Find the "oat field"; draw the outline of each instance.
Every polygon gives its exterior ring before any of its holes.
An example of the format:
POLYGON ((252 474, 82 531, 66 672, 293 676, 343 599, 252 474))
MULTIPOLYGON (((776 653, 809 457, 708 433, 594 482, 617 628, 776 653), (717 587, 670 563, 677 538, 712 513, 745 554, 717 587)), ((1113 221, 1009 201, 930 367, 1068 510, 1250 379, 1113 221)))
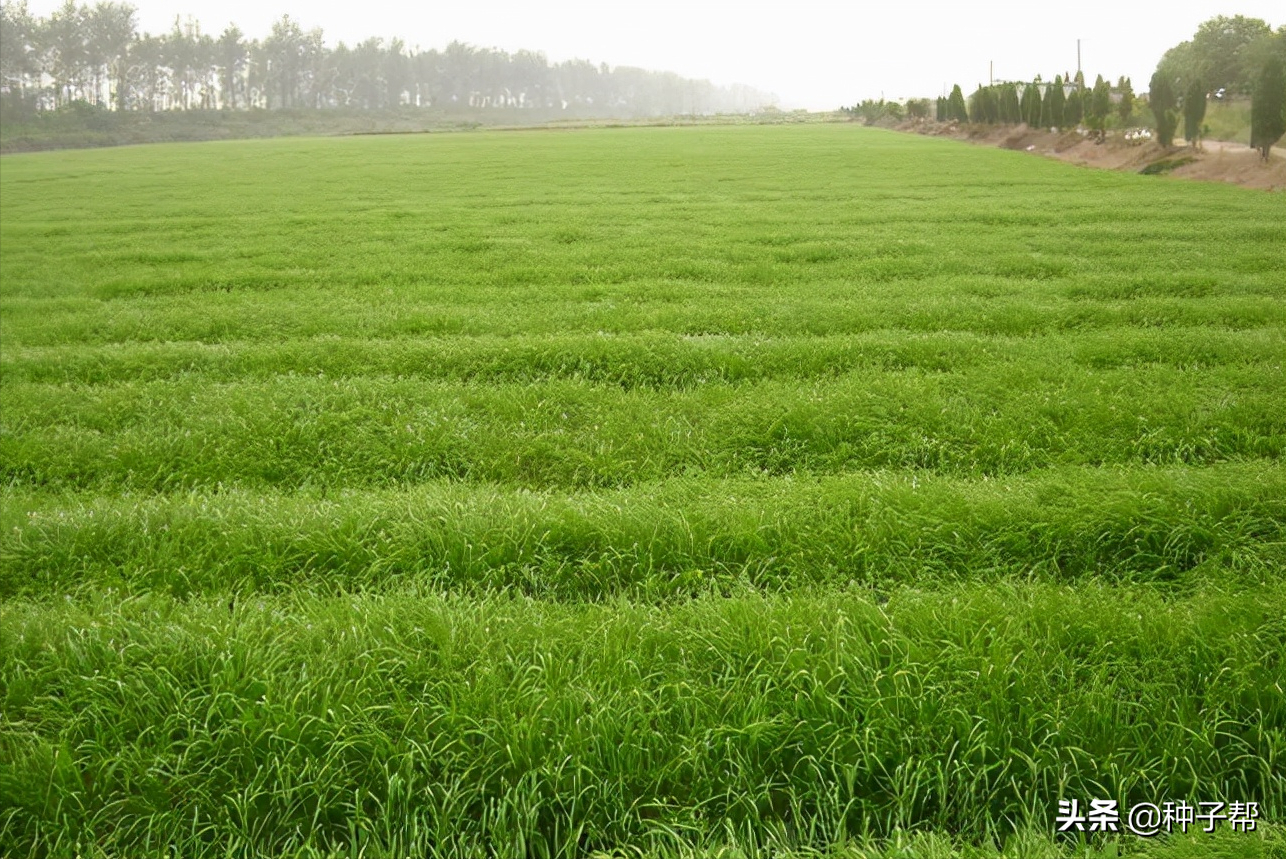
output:
POLYGON ((596 129, 247 141, 5 156, 0 173, 0 856, 300 857, 1286 855, 1286 196, 1213 185, 1085 170, 1027 155, 840 124, 596 129), (1055 834, 1058 801, 1257 801, 1257 831, 1152 839, 1121 833, 1055 834))

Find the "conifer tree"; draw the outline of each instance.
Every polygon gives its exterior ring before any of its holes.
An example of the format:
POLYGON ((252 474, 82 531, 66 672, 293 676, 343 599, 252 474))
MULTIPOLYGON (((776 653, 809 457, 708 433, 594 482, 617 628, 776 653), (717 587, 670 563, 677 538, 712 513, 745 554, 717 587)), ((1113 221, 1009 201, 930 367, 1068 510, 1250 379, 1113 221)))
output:
POLYGON ((1207 102, 1207 94, 1200 79, 1195 77, 1190 83, 1185 93, 1183 105, 1184 129, 1184 136, 1189 145, 1199 149, 1201 136, 1202 124, 1206 112, 1207 102))
POLYGON ((1270 156, 1272 146, 1286 133, 1286 71, 1280 58, 1273 56, 1266 60, 1256 78, 1252 96, 1251 121, 1251 146, 1259 150, 1263 159, 1267 161, 1270 156))
POLYGON ((948 99, 947 113, 949 121, 955 121, 965 123, 969 121, 968 113, 962 91, 958 84, 953 87, 953 89, 948 99))
POLYGON ((1110 87, 1100 74, 1091 92, 1086 112, 1090 127, 1097 132, 1099 140, 1105 139, 1106 131, 1106 120, 1111 111, 1110 87))
POLYGON ((1004 86, 1001 96, 1001 118, 1004 123, 1016 125, 1022 122, 1022 111, 1016 85, 1011 83, 1004 86))
POLYGON ((1118 82, 1118 90, 1121 96, 1118 106, 1118 115, 1123 125, 1127 124, 1132 117, 1135 98, 1130 78, 1122 76, 1118 82))
POLYGON ((1079 126, 1083 117, 1083 101, 1080 89, 1074 89, 1067 95, 1064 107, 1064 123, 1066 127, 1071 128, 1079 126))
POLYGON ((978 87, 971 95, 968 101, 968 109, 970 122, 977 124, 986 123, 986 94, 985 89, 980 83, 978 87))
POLYGON ((1032 83, 1025 86, 1020 104, 1022 109, 1022 120, 1030 127, 1039 127, 1042 107, 1041 95, 1037 84, 1032 83))
POLYGON ((1064 127, 1064 117, 1066 102, 1066 98, 1063 88, 1063 78, 1056 75, 1052 87, 1046 94, 1044 118, 1046 127, 1060 128, 1064 127))
POLYGON ((999 120, 999 100, 997 88, 992 86, 985 87, 980 84, 978 88, 970 98, 970 121, 975 123, 996 124, 999 120))
POLYGON ((1173 143, 1174 133, 1177 126, 1176 100, 1173 88, 1167 74, 1159 70, 1153 74, 1149 85, 1148 102, 1155 119, 1158 142, 1164 147, 1170 147, 1173 143))

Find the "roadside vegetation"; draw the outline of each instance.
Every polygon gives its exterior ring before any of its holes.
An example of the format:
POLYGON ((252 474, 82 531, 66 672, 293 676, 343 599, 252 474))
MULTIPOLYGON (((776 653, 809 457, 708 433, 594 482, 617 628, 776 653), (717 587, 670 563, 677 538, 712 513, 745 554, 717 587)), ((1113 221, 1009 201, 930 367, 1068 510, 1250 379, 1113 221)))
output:
POLYGON ((7 156, 0 177, 0 314, 0 853, 6 856, 689 855, 1280 855, 1286 798, 1286 579, 1284 248, 1280 197, 1227 187, 1155 181, 844 123, 791 126, 615 129, 248 141, 7 156), (1059 798, 1259 802, 1258 831, 1148 840, 1125 834, 1053 835, 1059 798))
MULTIPOLYGON (((1161 147, 1170 148, 1180 130, 1187 144, 1199 149, 1202 138, 1248 143, 1267 160, 1271 149, 1286 132, 1286 25, 1274 31, 1263 19, 1217 16, 1200 25, 1193 38, 1165 52, 1150 80, 1143 101, 1137 98, 1130 78, 1120 77, 1114 86, 1100 74, 1091 85, 1083 73, 1057 74, 1048 82, 1038 75, 1031 81, 1004 81, 979 86, 967 99, 958 83, 949 94, 939 97, 932 112, 936 122, 982 125, 1019 125, 1056 131, 1082 129, 1103 141, 1109 129, 1152 128, 1161 147)), ((928 118, 929 108, 926 101, 913 99, 904 104, 868 101, 848 110, 871 124, 928 118)))

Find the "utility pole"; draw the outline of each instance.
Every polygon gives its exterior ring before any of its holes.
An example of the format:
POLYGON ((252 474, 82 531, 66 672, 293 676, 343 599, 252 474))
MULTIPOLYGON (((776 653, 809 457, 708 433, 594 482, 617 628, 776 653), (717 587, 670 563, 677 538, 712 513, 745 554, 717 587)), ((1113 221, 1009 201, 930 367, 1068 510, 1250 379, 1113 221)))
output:
POLYGON ((994 60, 989 61, 989 86, 994 85, 994 60))

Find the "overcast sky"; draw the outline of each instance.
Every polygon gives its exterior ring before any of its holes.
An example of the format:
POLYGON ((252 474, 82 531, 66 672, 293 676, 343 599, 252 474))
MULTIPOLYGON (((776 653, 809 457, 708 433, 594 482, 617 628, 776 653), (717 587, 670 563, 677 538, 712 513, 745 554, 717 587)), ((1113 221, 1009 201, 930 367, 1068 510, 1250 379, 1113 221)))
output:
MULTIPOLYGON (((263 38, 281 14, 288 14, 306 28, 321 27, 328 45, 376 36, 402 38, 410 47, 439 48, 454 40, 512 51, 524 48, 544 52, 552 62, 575 58, 668 71, 725 84, 744 83, 778 95, 781 106, 826 110, 872 97, 937 96, 957 82, 968 92, 988 79, 990 61, 998 79, 1028 79, 1038 73, 1047 78, 1076 68, 1079 37, 1086 77, 1130 75, 1137 90, 1142 91, 1164 50, 1190 37, 1200 23, 1219 14, 1262 18, 1275 28, 1286 22, 1284 0, 1172 0, 1162 5, 1126 0, 1076 0, 1066 3, 996 2, 935 4, 904 0, 824 2, 817 0, 716 2, 712 0, 492 0, 309 2, 302 0, 134 0, 141 29, 156 34, 170 29, 177 15, 192 16, 214 36, 234 22, 250 37, 263 38)), ((32 13, 43 16, 62 5, 61 0, 27 0, 32 13)))

